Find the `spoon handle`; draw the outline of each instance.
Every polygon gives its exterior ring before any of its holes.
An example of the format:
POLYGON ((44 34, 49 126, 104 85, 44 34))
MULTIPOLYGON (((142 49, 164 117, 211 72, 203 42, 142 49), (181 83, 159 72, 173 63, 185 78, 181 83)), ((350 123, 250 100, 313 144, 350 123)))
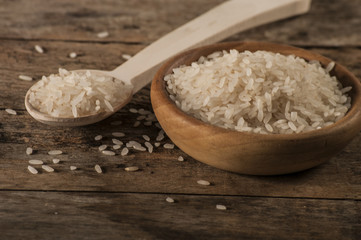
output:
POLYGON ((275 1, 265 0, 230 0, 219 5, 207 12, 169 33, 142 50, 130 59, 112 71, 111 74, 115 77, 133 85, 134 89, 134 94, 146 85, 151 82, 153 76, 161 64, 167 59, 187 49, 217 42, 230 36, 238 32, 270 22, 307 12, 310 6, 311 0, 279 0, 275 1))

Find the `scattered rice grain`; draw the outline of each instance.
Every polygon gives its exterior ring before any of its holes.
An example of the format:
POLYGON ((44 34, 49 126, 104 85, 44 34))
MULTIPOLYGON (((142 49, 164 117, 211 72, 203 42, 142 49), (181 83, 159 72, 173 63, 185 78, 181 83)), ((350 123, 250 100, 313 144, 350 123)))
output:
POLYGON ((42 165, 43 163, 43 161, 42 160, 32 159, 33 160, 29 160, 29 164, 36 165, 42 165))
POLYGON ((60 150, 52 150, 47 153, 50 155, 61 155, 63 152, 60 150))
POLYGON ((112 139, 113 144, 122 146, 123 144, 123 142, 117 139, 112 139))
POLYGON ((51 167, 47 165, 42 165, 42 167, 45 171, 50 172, 54 172, 54 169, 51 167))
POLYGON ((106 31, 101 32, 97 33, 97 37, 100 38, 105 38, 109 36, 109 33, 106 31))
POLYGON ((52 158, 52 162, 55 164, 58 164, 60 161, 60 159, 58 159, 54 158, 53 160, 52 158))
POLYGON ((106 149, 107 147, 107 145, 102 145, 98 147, 99 151, 102 151, 106 149))
POLYGON ((167 197, 166 200, 168 203, 174 203, 175 202, 173 198, 169 197, 167 197))
POLYGON ((123 148, 121 152, 121 156, 124 156, 128 154, 129 153, 129 149, 127 148, 123 148))
POLYGON ((75 166, 70 166, 70 170, 73 171, 77 169, 77 167, 75 166))
POLYGON ((101 167, 97 164, 96 163, 95 168, 96 172, 98 173, 102 173, 102 171, 101 167))
POLYGON ((217 204, 216 207, 216 209, 221 210, 227 210, 227 207, 225 205, 217 204))
POLYGON ((70 54, 69 52, 69 57, 72 58, 76 58, 77 57, 77 53, 73 52, 71 52, 70 54))
POLYGON ((125 133, 121 132, 114 132, 111 134, 115 137, 124 137, 125 135, 125 133))
POLYGON ((31 81, 34 79, 32 77, 25 75, 20 75, 17 77, 21 80, 26 81, 31 81))
POLYGON ((167 143, 162 146, 166 149, 173 149, 174 148, 174 144, 171 144, 167 143))
POLYGON ((178 159, 178 161, 182 161, 183 163, 184 159, 182 156, 179 156, 178 159))
POLYGON ((145 146, 148 148, 148 152, 151 153, 153 152, 153 145, 149 142, 145 142, 145 146))
POLYGON ((105 155, 114 156, 115 154, 115 152, 107 150, 103 150, 102 153, 105 155))
POLYGON ((200 185, 208 186, 212 184, 208 181, 204 180, 199 180, 196 182, 200 185))
POLYGON ((13 115, 17 115, 17 112, 15 110, 11 109, 5 109, 5 111, 9 114, 13 115))
POLYGON ((102 135, 98 135, 93 138, 97 141, 98 141, 102 139, 104 137, 102 135))
POLYGON ((126 60, 128 60, 133 56, 126 54, 122 54, 122 58, 126 60))
POLYGON ((37 52, 40 53, 44 53, 44 49, 39 45, 35 45, 34 47, 37 52))
POLYGON ((140 169, 138 167, 134 166, 130 167, 127 167, 126 166, 125 171, 132 172, 137 171, 140 169))
POLYGON ((33 153, 33 149, 31 147, 27 147, 26 152, 27 155, 31 155, 33 153))
POLYGON ((146 141, 150 141, 150 137, 146 135, 142 135, 142 136, 146 141))
POLYGON ((113 145, 113 149, 116 150, 121 148, 121 146, 116 144, 117 145, 113 145))
POLYGON ((38 174, 38 170, 37 170, 33 167, 29 165, 28 168, 29 171, 33 174, 38 174))

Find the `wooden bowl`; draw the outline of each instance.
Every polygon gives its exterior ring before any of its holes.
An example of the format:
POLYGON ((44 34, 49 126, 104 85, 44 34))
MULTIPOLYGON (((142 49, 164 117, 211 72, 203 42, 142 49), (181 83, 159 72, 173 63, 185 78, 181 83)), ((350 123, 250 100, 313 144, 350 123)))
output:
POLYGON ((295 134, 263 134, 247 133, 224 129, 203 122, 181 111, 169 97, 165 87, 164 76, 171 73, 172 69, 182 65, 188 65, 192 62, 198 60, 200 56, 206 56, 216 51, 235 49, 241 52, 247 50, 251 51, 262 50, 280 53, 286 55, 294 54, 307 60, 319 60, 324 67, 332 60, 315 53, 291 46, 260 42, 226 42, 207 46, 187 51, 176 56, 167 61, 159 70, 154 77, 151 88, 151 100, 154 111, 159 122, 166 133, 178 147, 193 158, 202 162, 221 169, 244 174, 259 175, 272 175, 285 174, 300 171, 314 167, 328 160, 348 144, 361 130, 361 85, 358 79, 343 66, 336 64, 331 74, 336 76, 343 86, 352 86, 350 94, 352 101, 352 105, 348 113, 342 119, 331 125, 317 130, 295 134))

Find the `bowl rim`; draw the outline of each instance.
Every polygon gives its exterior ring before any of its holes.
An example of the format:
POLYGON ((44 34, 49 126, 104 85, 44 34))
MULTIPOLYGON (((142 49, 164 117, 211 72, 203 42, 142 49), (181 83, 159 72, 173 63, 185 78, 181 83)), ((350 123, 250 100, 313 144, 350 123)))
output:
MULTIPOLYGON (((159 90, 160 95, 159 96, 163 102, 169 103, 169 110, 173 110, 172 114, 176 114, 188 123, 200 125, 217 134, 230 134, 240 136, 248 136, 256 139, 269 140, 284 140, 288 141, 315 138, 331 134, 337 134, 343 132, 345 127, 355 125, 351 123, 358 120, 361 121, 361 85, 360 80, 345 67, 333 60, 317 53, 301 48, 289 45, 270 42, 256 41, 231 41, 212 44, 184 51, 172 57, 162 64, 162 65, 155 75, 152 82, 151 91, 159 90), (308 54, 309 54, 321 63, 322 66, 331 62, 335 62, 335 66, 331 72, 333 72, 332 77, 337 73, 343 73, 344 78, 347 77, 350 82, 352 87, 351 106, 346 115, 334 123, 328 126, 306 132, 287 134, 282 134, 278 133, 274 134, 265 134, 249 132, 243 132, 231 129, 222 128, 203 121, 192 116, 184 112, 176 106, 175 102, 170 98, 165 86, 164 78, 167 73, 176 66, 180 66, 183 61, 179 61, 185 57, 189 59, 192 57, 202 57, 194 53, 210 49, 217 49, 207 54, 210 54, 216 51, 225 50, 229 51, 235 47, 248 47, 261 44, 263 47, 257 50, 263 50, 275 52, 271 50, 277 48, 283 52, 280 54, 289 55, 294 54, 309 61, 314 59, 308 59, 298 55, 299 53, 308 54)), ((150 100, 153 100, 152 95, 150 100)))

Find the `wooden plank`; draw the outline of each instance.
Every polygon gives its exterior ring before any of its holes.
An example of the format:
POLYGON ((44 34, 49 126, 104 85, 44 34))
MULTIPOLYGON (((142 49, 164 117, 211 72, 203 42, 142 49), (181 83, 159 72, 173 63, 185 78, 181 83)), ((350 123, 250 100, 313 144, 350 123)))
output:
POLYGON ((359 239, 361 235, 359 230, 361 226, 359 213, 361 206, 360 201, 353 201, 273 198, 223 197, 187 195, 143 194, 78 193, 46 192, 15 192, 3 191, 0 195, 0 226, 2 239, 116 239, 291 239, 359 239), (216 204, 223 204, 229 208, 225 211, 215 209, 216 204), (169 203, 164 200, 169 196, 175 199, 176 203, 169 203))
MULTIPOLYGON (((84 41, 97 41, 137 43, 149 44, 168 32, 183 24, 222 2, 221 0, 201 0, 195 1, 159 0, 145 1, 141 0, 129 1, 116 1, 108 0, 97 3, 90 0, 82 1, 50 1, 34 0, 30 2, 25 0, 8 1, 2 0, 0 4, 0 38, 7 39, 38 39, 84 41), (99 39, 95 34, 105 30, 109 31, 110 35, 107 39, 99 39)), ((264 26, 240 34, 231 39, 248 39, 281 42, 304 46, 360 46, 361 40, 361 18, 361 11, 358 0, 342 0, 329 2, 325 0, 313 0, 311 10, 308 14, 264 26)))

